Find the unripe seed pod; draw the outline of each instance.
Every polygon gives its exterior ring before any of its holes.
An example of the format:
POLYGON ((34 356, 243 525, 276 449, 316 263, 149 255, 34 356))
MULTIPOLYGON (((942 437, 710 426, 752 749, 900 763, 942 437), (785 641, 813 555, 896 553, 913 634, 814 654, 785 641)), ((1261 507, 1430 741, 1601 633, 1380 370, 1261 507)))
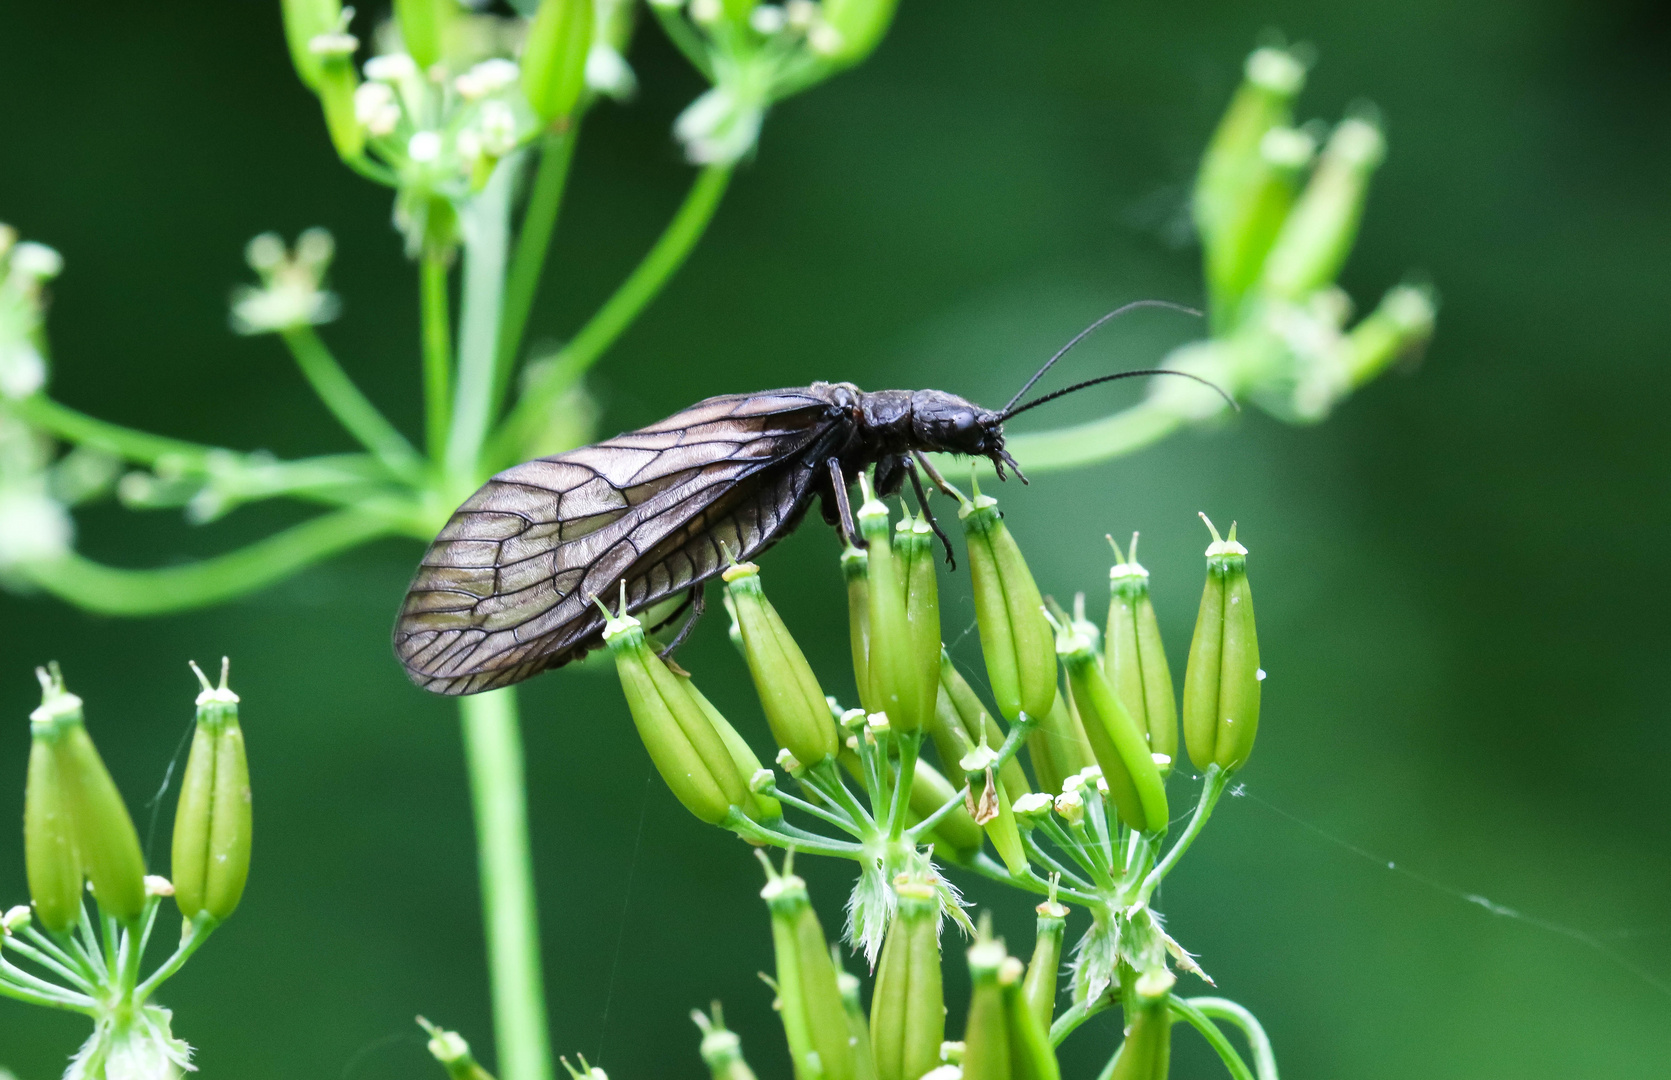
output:
POLYGON ((1110 1075, 1110 1080, 1166 1080, 1169 1071, 1171 1015, 1167 1003, 1167 995, 1176 978, 1164 969, 1143 974, 1137 979, 1135 1016, 1129 1017, 1126 1037, 1110 1075))
POLYGON ((676 676, 724 743, 738 771, 751 785, 750 795, 742 808, 747 816, 756 821, 763 822, 781 819, 783 812, 779 800, 752 789, 752 778, 763 769, 763 765, 745 740, 697 687, 688 673, 676 672, 676 676))
POLYGON ((1050 627, 1044 616, 1042 596, 1013 537, 1004 524, 995 499, 977 493, 972 501, 965 502, 958 513, 965 532, 981 643, 994 698, 1005 719, 1013 723, 1022 711, 1035 718, 1045 717, 1056 694, 1056 666, 1050 627))
POLYGON ((493 1080, 492 1076, 474 1060, 468 1042, 456 1032, 442 1029, 419 1016, 418 1023, 431 1036, 426 1048, 448 1074, 450 1080, 493 1080))
POLYGON ((74 824, 65 796, 54 746, 59 736, 56 723, 33 723, 26 793, 24 828, 26 874, 36 917, 47 931, 61 935, 73 929, 80 919, 84 877, 75 843, 74 824))
POLYGON ((244 738, 238 718, 238 696, 227 687, 228 666, 224 659, 220 687, 212 686, 202 672, 192 665, 204 689, 196 699, 197 725, 182 782, 176 816, 171 865, 175 899, 183 918, 190 922, 202 914, 219 923, 236 909, 246 885, 250 865, 252 826, 251 795, 244 738))
POLYGON ((1159 831, 1168 824, 1168 813, 1164 784, 1145 735, 1116 696, 1089 641, 1069 625, 1059 628, 1056 648, 1066 669, 1073 698, 1090 745, 1121 820, 1134 829, 1145 832, 1159 831))
POLYGON ((881 711, 872 700, 868 663, 870 643, 868 552, 850 544, 842 553, 840 563, 847 589, 849 617, 850 645, 854 677, 860 700, 866 712, 881 711))
MULTIPOLYGON (((958 807, 942 818, 925 838, 934 843, 936 855, 964 864, 979 852, 983 844, 983 830, 975 822, 965 807, 958 807)), ((916 763, 909 805, 915 820, 922 820, 956 796, 959 791, 941 773, 919 757, 916 763)))
POLYGON ((1007 956, 1002 942, 990 938, 989 921, 983 916, 982 932, 968 952, 968 966, 973 986, 966 1023, 962 1066, 964 1080, 1009 1080, 1013 1077, 1010 1041, 1003 991, 999 983, 999 972, 1007 956))
POLYGON ((858 63, 871 53, 887 30, 897 5, 897 0, 824 0, 821 6, 825 35, 818 35, 812 46, 831 61, 844 66, 858 63))
POLYGON ((1137 534, 1133 533, 1129 559, 1122 557, 1117 545, 1109 538, 1119 562, 1110 570, 1111 597, 1105 641, 1105 671, 1119 699, 1146 734, 1151 753, 1166 757, 1165 763, 1155 758, 1163 777, 1171 773, 1177 753, 1178 729, 1176 701, 1172 678, 1150 596, 1148 571, 1136 561, 1137 534))
POLYGON ((394 7, 403 45, 421 70, 426 71, 440 60, 447 24, 459 8, 455 0, 394 0, 394 7))
POLYGON ((700 1054, 710 1070, 712 1080, 756 1080, 755 1075, 743 1058, 740 1038, 724 1026, 723 1015, 717 1000, 712 1007, 712 1018, 698 1011, 692 1011, 692 1018, 703 1034, 700 1046, 700 1054))
POLYGON ((1065 780, 1095 763, 1088 739, 1069 694, 1059 692, 1050 710, 1028 737, 1028 749, 1035 776, 1044 792, 1059 793, 1065 780))
POLYGON ((1186 745, 1192 762, 1201 770, 1214 763, 1229 772, 1242 767, 1251 751, 1257 730, 1262 680, 1253 607, 1246 572, 1247 549, 1237 542, 1234 523, 1227 539, 1221 539, 1208 521, 1214 540, 1207 550, 1207 577, 1190 651, 1183 692, 1183 722, 1186 745))
POLYGON ((837 983, 841 996, 848 1029, 849 1045, 854 1049, 855 1080, 878 1080, 868 1022, 862 1005, 860 980, 842 967, 839 946, 833 944, 830 948, 831 962, 837 973, 837 983))
POLYGON ((933 696, 923 682, 925 671, 918 654, 909 614, 909 540, 902 551, 892 543, 887 505, 870 494, 868 481, 861 478, 867 497, 855 516, 867 544, 870 636, 867 672, 874 711, 886 713, 892 730, 903 732, 918 731, 933 716, 933 696))
POLYGON ((1227 223, 1244 200, 1258 170, 1261 140, 1272 128, 1292 123, 1292 104, 1305 82, 1306 68, 1292 53, 1269 47, 1256 50, 1246 61, 1243 80, 1206 149, 1198 175, 1193 200, 1193 215, 1198 230, 1208 251, 1221 242, 1227 223))
POLYGON ((334 32, 340 24, 342 9, 340 0, 282 0, 282 13, 287 42, 293 63, 302 82, 311 90, 317 90, 325 59, 309 48, 314 38, 334 32))
POLYGON ((1370 178, 1385 157, 1385 140, 1378 127, 1365 119, 1349 118, 1336 126, 1303 193, 1288 216, 1264 264, 1261 282, 1266 293, 1296 302, 1334 281, 1351 250, 1366 200, 1370 178))
POLYGON ((1046 1028, 1040 1022, 1028 1000, 1024 986, 1024 968, 1020 960, 1009 956, 1000 968, 999 975, 1011 1060, 1011 1075, 1014 1080, 1060 1080, 1060 1068, 1046 1028))
POLYGON ((804 880, 789 873, 771 877, 761 895, 768 902, 771 913, 780 1012, 797 1080, 858 1080, 858 1070, 840 989, 821 926, 809 901, 804 880))
POLYGON ((594 0, 542 0, 529 28, 521 61, 521 81, 524 92, 536 115, 547 125, 569 115, 575 108, 585 87, 585 67, 592 42, 594 14, 594 0))
POLYGON ((1213 329, 1226 330, 1234 326, 1245 293, 1259 278, 1266 259, 1294 203, 1300 177, 1315 155, 1315 140, 1306 132, 1279 126, 1266 131, 1247 163, 1239 200, 1228 208, 1217 239, 1205 250, 1205 273, 1210 291, 1213 329))
MULTIPOLYGON (((959 721, 966 740, 971 747, 979 744, 984 738, 988 746, 995 750, 1004 744, 1007 736, 998 723, 986 710, 978 695, 956 668, 944 648, 939 651, 938 675, 941 688, 959 721)), ((1031 790, 1025 773, 1017 759, 1013 756, 1000 771, 1000 777, 1013 797, 1019 797, 1031 790)), ((942 761, 958 761, 962 757, 946 758, 942 752, 942 761)))
POLYGON ((766 597, 755 564, 741 563, 728 568, 722 575, 742 632, 745 657, 774 739, 804 764, 812 767, 838 751, 837 733, 825 696, 802 651, 766 597))
POLYGON ((903 730, 915 730, 933 719, 940 688, 940 674, 943 651, 932 529, 921 516, 901 521, 895 532, 895 550, 904 569, 906 616, 912 656, 911 685, 915 692, 915 701, 908 714, 917 718, 914 725, 903 730))
POLYGON ((1027 967, 1023 990, 1028 1006, 1046 1033, 1053 1020, 1054 1006, 1058 991, 1062 947, 1068 908, 1052 899, 1038 905, 1035 944, 1033 955, 1027 967))
POLYGON ((946 1008, 944 1003, 939 943, 940 899, 934 887, 917 881, 895 885, 898 904, 883 947, 872 998, 870 1029, 878 1080, 916 1080, 939 1064, 940 1045, 944 1038, 946 1008))
POLYGON ((752 795, 728 747, 684 685, 647 644, 639 620, 625 614, 624 605, 621 613, 607 620, 602 634, 612 653, 629 708, 644 745, 659 773, 681 803, 702 821, 720 825, 733 807, 744 808, 752 795))
POLYGON ((1006 866, 1012 874, 1021 875, 1028 870, 1028 860, 1010 799, 1001 780, 995 779, 992 765, 998 755, 983 743, 964 757, 961 764, 971 783, 971 792, 976 808, 974 819, 982 825, 1006 866))

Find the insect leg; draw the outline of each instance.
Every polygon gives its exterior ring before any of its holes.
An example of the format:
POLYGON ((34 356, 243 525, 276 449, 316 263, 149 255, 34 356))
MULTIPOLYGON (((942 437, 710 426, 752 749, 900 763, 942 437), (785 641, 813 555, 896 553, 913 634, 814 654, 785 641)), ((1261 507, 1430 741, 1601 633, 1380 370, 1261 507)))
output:
POLYGON ((864 543, 857 530, 850 505, 847 483, 838 458, 830 457, 826 463, 829 472, 832 489, 838 507, 842 537, 847 545, 862 547, 864 543))
POLYGON ((919 477, 917 467, 911 458, 905 458, 905 466, 913 487, 921 512, 935 535, 941 542, 949 568, 955 571, 956 563, 947 537, 941 529, 929 507, 927 495, 919 477))
POLYGON ((943 476, 927 457, 920 451, 912 451, 912 456, 916 462, 928 476, 939 491, 954 498, 960 498, 959 492, 947 482, 943 476))
POLYGON ((684 643, 705 611, 705 592, 703 584, 698 584, 691 587, 689 595, 691 614, 670 643, 658 652, 658 657, 665 661, 670 661, 674 652, 684 643))
POLYGON ((691 592, 687 592, 679 604, 662 619, 653 626, 648 628, 646 632, 651 635, 658 633, 670 625, 692 606, 694 598, 691 592))

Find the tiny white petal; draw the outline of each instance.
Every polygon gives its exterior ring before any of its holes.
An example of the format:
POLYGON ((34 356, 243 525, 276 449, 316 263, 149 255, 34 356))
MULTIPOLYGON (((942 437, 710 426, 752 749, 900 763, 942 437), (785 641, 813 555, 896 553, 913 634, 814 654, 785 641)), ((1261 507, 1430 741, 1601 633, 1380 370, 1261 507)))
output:
POLYGON ((386 83, 402 81, 414 78, 418 75, 418 68, 412 57, 404 53, 394 53, 374 57, 367 61, 363 68, 367 79, 386 83))
POLYGON ((414 162, 427 163, 436 160, 440 155, 442 148, 442 140, 440 135, 433 131, 420 131, 412 136, 408 144, 408 155, 414 162))

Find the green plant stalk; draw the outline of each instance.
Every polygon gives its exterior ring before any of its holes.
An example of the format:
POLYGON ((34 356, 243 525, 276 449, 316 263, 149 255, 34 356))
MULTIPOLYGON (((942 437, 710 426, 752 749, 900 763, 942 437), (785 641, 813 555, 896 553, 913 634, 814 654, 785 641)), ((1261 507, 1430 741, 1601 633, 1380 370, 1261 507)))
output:
POLYGON ((1109 416, 1082 424, 1044 431, 1019 434, 1007 437, 1007 447, 1029 474, 1077 467, 1136 452, 1170 435, 1185 423, 1185 419, 1170 409, 1146 400, 1109 416))
POLYGON ((1160 862, 1154 867, 1143 881, 1136 898, 1136 903, 1146 903, 1163 879, 1179 861, 1202 830, 1210 817, 1232 774, 1215 763, 1206 769, 1198 805, 1185 830, 1160 862))
POLYGON ((106 566, 73 552, 28 566, 23 570, 33 584, 85 610, 99 614, 129 616, 158 614, 205 606, 232 598, 289 576, 300 569, 375 538, 403 531, 391 517, 365 510, 348 508, 314 518, 229 553, 180 566, 138 570, 106 566))
POLYGON ((578 136, 578 116, 574 117, 565 131, 550 130, 543 136, 539 164, 513 252, 506 281, 504 307, 497 349, 494 402, 497 408, 505 400, 558 219, 578 136))
POLYGON ((411 481, 422 480, 423 467, 416 451, 353 382, 311 326, 302 325, 282 332, 282 337, 312 389, 342 426, 396 474, 411 481))
POLYGON ((481 481, 482 448, 493 420, 496 360, 503 307, 512 192, 519 161, 516 157, 502 160, 482 190, 460 211, 464 239, 463 284, 459 325, 457 375, 452 404, 452 418, 443 461, 446 481, 459 502, 481 481))
POLYGON ((504 1080, 549 1080, 553 1077, 526 809, 526 780, 515 689, 504 688, 461 698, 459 702, 477 832, 480 883, 489 959, 499 1076, 504 1080))
POLYGON ((1235 1080, 1256 1080, 1255 1076, 1216 1023, 1190 1002, 1174 994, 1168 996, 1168 1006, 1175 1015, 1187 1021, 1196 1028, 1219 1055, 1231 1077, 1235 1080))
POLYGON ((451 409, 451 390, 450 319, 448 293, 448 258, 446 253, 426 249, 421 258, 420 279, 426 448, 433 460, 441 456, 446 445, 451 409))
POLYGON ((1188 1004, 1210 1019, 1227 1020, 1241 1028, 1248 1040, 1254 1061, 1254 1069, 1259 1080, 1279 1080, 1277 1065, 1270 1041, 1262 1026, 1250 1011, 1238 1003, 1227 999, 1212 997, 1186 998, 1188 1004))
POLYGON ((616 291, 557 355, 554 363, 523 395, 490 443, 487 460, 495 466, 513 462, 531 434, 541 426, 558 398, 582 376, 620 336, 679 269, 711 221, 731 178, 731 166, 709 165, 699 173, 686 198, 654 246, 616 291))

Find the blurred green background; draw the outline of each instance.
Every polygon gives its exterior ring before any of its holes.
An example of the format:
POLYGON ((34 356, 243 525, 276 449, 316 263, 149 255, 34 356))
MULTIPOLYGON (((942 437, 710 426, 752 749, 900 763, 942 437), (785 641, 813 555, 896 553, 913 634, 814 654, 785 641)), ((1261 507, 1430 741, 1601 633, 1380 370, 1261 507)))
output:
MULTIPOLYGON (((1197 155, 1251 47, 1268 28, 1314 44, 1321 55, 1300 113, 1334 119, 1360 96, 1382 107, 1392 146, 1344 283, 1364 306, 1411 270, 1431 275, 1445 300, 1424 368, 1371 386, 1319 429, 1288 429, 1254 414, 1105 466, 1006 489, 1009 516, 1047 591, 1105 598, 1106 533, 1137 529, 1180 671, 1206 539, 1194 511, 1241 520, 1260 606, 1267 717, 1242 800, 1228 800, 1162 898, 1173 934, 1267 1024, 1288 1078, 1656 1077, 1671 1074, 1671 816, 1665 564, 1671 385, 1671 19, 1642 2, 1019 4, 905 0, 895 30, 870 64, 780 108, 697 256, 596 374, 606 430, 635 427, 710 393, 847 378, 866 386, 940 386, 995 405, 1057 344, 1101 311, 1138 296, 1198 301, 1196 257, 1176 229, 1197 155), (1470 893, 1536 918, 1492 915, 1470 893)), ((0 810, 19 813, 34 663, 61 658, 129 802, 148 800, 188 724, 193 686, 184 661, 231 653, 252 751, 259 839, 244 908, 164 994, 207 1077, 438 1077, 410 1020, 418 1011, 491 1045, 470 828, 453 706, 410 688, 390 654, 387 631, 418 551, 388 541, 227 608, 153 621, 96 620, 42 598, 0 596, 0 810)), ((325 332, 353 372, 411 430, 418 426, 416 284, 389 223, 389 197, 340 168, 286 58, 275 3, 11 4, 0 15, 1 217, 66 255, 50 323, 60 398, 97 414, 199 440, 292 454, 347 447, 272 339, 234 339, 224 307, 250 234, 324 224, 336 232, 345 316, 325 332)), ((650 772, 611 679, 564 672, 529 684, 524 700, 552 1018, 558 1047, 600 1060, 614 1078, 701 1075, 687 1010, 718 995, 764 1077, 788 1075, 767 991, 753 976, 770 959, 758 869, 744 847, 687 816, 650 772)), ((570 333, 651 240, 689 178, 667 131, 698 82, 650 27, 633 48, 644 93, 589 120, 534 337, 570 333)), ((847 689, 844 613, 831 533, 809 526, 766 559, 767 586, 832 688, 847 689)), ((224 549, 290 519, 284 508, 253 508, 206 530, 106 507, 81 514, 84 551, 143 566, 224 549)), ((56 1077, 84 1022, 0 1002, 0 1062, 25 1080, 56 1077)), ((1171 316, 1145 312, 1075 353, 1060 379, 1149 363, 1193 331, 1171 316)), ((680 657, 762 749, 765 729, 716 617, 680 657)), ((1069 1043, 1068 1074, 1092 1076, 1116 1037, 1106 1017, 1069 1043)), ((1031 942, 1030 903, 974 884, 1017 950, 1031 942)), ((0 829, 0 904, 25 899, 18 829, 0 829)), ((1028 418, 1027 427, 1093 415, 1134 391, 1111 388, 1028 418)), ((827 924, 837 922, 848 870, 823 864, 810 872, 827 924)), ((1177 1077, 1221 1076, 1193 1033, 1179 1029, 1177 1077)), ((963 574, 947 587, 948 635, 971 619, 963 574)), ((169 798, 155 835, 165 863, 169 798)))

